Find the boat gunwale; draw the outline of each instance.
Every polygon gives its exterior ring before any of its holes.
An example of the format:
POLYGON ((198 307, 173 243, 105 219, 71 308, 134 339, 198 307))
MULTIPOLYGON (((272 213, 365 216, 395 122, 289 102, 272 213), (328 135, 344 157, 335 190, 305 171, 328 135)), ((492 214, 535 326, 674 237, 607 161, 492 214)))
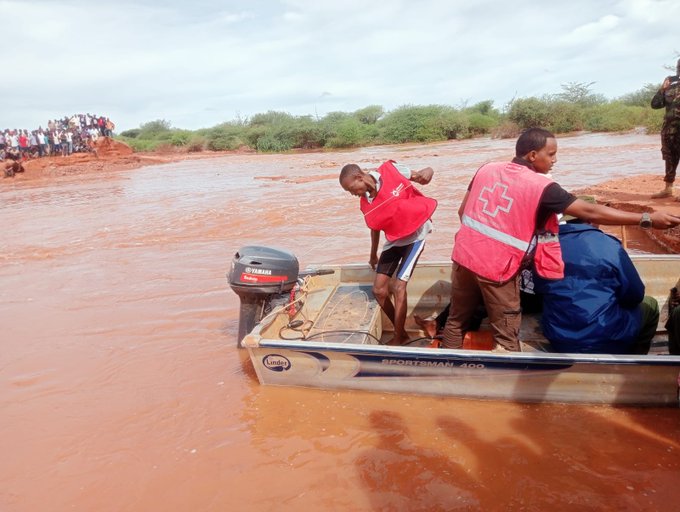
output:
MULTIPOLYGON (((326 269, 336 269, 369 270, 366 263, 354 262, 356 263, 322 264, 315 265, 310 263, 306 268, 300 270, 300 274, 317 270, 326 269)), ((632 253, 628 252, 629 257, 633 260, 646 260, 653 261, 676 260, 680 259, 680 254, 660 254, 632 253)), ((418 261, 418 267, 423 267, 452 266, 452 260, 429 260, 427 261, 418 261)))
POLYGON ((249 344, 246 348, 250 349, 265 348, 275 348, 296 351, 314 350, 318 351, 347 353, 356 352, 364 354, 373 353, 404 357, 485 361, 510 361, 520 363, 536 363, 583 364, 612 365, 610 364, 661 366, 680 366, 680 356, 670 355, 591 354, 532 352, 497 353, 486 351, 459 349, 435 349, 427 347, 411 347, 368 344, 348 344, 328 342, 291 341, 260 338, 256 344, 249 344))

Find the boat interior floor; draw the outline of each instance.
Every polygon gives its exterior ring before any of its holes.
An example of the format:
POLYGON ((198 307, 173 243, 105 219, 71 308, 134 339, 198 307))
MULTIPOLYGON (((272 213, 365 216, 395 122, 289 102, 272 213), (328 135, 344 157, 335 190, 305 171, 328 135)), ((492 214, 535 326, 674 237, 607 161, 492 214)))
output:
MULTIPOLYGON (((373 294, 371 285, 352 283, 344 283, 321 291, 313 300, 317 313, 307 338, 325 342, 368 344, 386 344, 393 339, 393 325, 383 314, 373 294)), ((541 318, 540 313, 523 313, 520 333, 520 343, 522 352, 553 352, 550 343, 543 335, 540 322, 541 318)), ((417 305, 407 316, 406 328, 410 341, 409 346, 418 347, 427 347, 432 345, 432 340, 416 324, 413 318, 414 312, 425 318, 443 306, 425 303, 417 305)), ((667 334, 663 327, 666 320, 663 308, 659 326, 649 353, 655 355, 668 354, 667 334)), ((486 318, 481 324, 480 329, 491 330, 486 318)))

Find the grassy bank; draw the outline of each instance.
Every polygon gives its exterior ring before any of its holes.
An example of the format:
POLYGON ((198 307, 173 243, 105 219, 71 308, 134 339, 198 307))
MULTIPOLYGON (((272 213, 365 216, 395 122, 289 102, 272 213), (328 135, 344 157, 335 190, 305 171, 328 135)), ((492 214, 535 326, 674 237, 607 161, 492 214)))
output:
POLYGON ((664 111, 651 109, 650 102, 659 85, 649 84, 639 90, 616 99, 609 100, 591 91, 591 84, 571 83, 562 86, 562 92, 540 97, 515 98, 499 111, 490 99, 471 106, 454 107, 445 105, 406 105, 388 112, 380 105, 371 105, 353 112, 332 112, 322 117, 296 116, 283 112, 272 111, 198 130, 186 130, 172 127, 170 122, 165 120, 150 121, 135 129, 124 131, 115 137, 130 145, 135 151, 180 150, 191 152, 207 150, 218 151, 247 147, 260 152, 283 152, 294 149, 343 148, 410 142, 430 142, 468 138, 483 135, 506 138, 516 137, 522 129, 533 126, 544 127, 556 133, 563 133, 584 130, 602 132, 626 131, 638 127, 645 127, 650 134, 660 131, 664 111))

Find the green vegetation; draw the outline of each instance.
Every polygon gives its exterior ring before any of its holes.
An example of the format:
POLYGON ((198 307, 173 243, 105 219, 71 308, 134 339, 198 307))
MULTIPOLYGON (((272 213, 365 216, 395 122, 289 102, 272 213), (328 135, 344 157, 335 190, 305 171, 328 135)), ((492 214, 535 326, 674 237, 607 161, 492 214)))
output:
POLYGON ((128 144, 136 151, 199 151, 206 150, 217 151, 234 150, 245 147, 260 152, 284 152, 297 149, 341 148, 412 142, 433 142, 487 135, 506 138, 515 137, 522 129, 533 126, 541 126, 559 134, 584 130, 601 132, 624 131, 643 126, 649 133, 657 133, 661 127, 664 112, 650 109, 650 100, 659 85, 647 84, 639 90, 610 101, 591 90, 593 83, 566 83, 560 93, 538 97, 515 98, 499 111, 490 100, 458 108, 445 105, 405 105, 388 112, 378 105, 370 105, 354 112, 331 112, 320 118, 309 116, 294 116, 285 112, 271 111, 254 115, 250 119, 225 122, 216 126, 195 131, 173 128, 169 121, 160 119, 142 124, 139 128, 123 131, 116 138, 128 144))

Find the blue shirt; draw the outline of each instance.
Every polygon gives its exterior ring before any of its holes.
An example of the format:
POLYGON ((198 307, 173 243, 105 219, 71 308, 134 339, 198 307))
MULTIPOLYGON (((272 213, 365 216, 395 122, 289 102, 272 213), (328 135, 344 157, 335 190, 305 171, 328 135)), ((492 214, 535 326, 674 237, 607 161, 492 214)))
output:
POLYGON ((644 297, 644 286, 630 258, 618 240, 587 224, 560 224, 560 241, 565 269, 565 278, 558 280, 546 280, 533 273, 535 292, 543 295, 543 308, 542 325, 544 334, 557 352, 590 353, 626 353, 639 334, 642 319, 639 305, 644 297))

